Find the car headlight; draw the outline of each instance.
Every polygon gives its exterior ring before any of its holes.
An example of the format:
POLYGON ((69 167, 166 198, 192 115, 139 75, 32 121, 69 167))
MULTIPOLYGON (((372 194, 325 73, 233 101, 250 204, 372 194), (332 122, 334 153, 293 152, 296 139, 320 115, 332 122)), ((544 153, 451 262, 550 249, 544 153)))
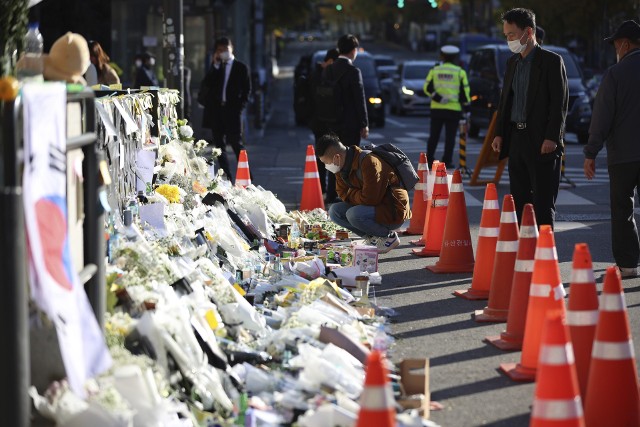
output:
POLYGON ((382 99, 377 97, 371 97, 368 99, 369 103, 374 104, 380 104, 382 103, 382 99))
POLYGON ((402 86, 402 90, 403 94, 410 95, 410 96, 414 95, 414 91, 410 89, 409 90, 406 86, 402 86))

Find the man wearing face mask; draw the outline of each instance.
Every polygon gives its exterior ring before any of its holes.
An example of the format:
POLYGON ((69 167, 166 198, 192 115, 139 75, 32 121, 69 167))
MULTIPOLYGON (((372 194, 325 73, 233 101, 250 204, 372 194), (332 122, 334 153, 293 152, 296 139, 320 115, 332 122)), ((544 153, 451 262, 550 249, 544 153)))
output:
POLYGON ((535 35, 536 29, 535 14, 529 9, 517 8, 505 12, 502 17, 504 31, 509 48, 515 54, 508 59, 497 114, 495 137, 492 143, 493 150, 500 153, 500 159, 509 157, 510 192, 514 199, 516 211, 520 223, 524 204, 533 203, 538 225, 548 224, 553 227, 555 216, 555 204, 559 188, 565 124, 568 106, 568 85, 565 64, 560 56, 539 46, 535 35))
POLYGON ((227 144, 229 144, 238 158, 241 150, 245 149, 242 140, 242 113, 248 102, 251 89, 251 79, 248 66, 236 59, 233 53, 233 46, 230 39, 222 37, 215 41, 212 66, 202 82, 201 89, 207 91, 203 104, 204 108, 202 126, 212 130, 213 144, 223 152, 218 158, 219 166, 231 181, 233 180, 226 152, 227 144))
POLYGON ((612 244, 613 256, 623 278, 637 277, 639 273, 637 265, 640 258, 640 246, 634 214, 634 191, 639 187, 640 165, 640 145, 638 141, 638 122, 640 115, 640 25, 631 19, 622 23, 613 35, 604 39, 615 47, 616 64, 609 68, 604 75, 596 96, 589 132, 588 144, 584 148, 584 173, 588 180, 595 176, 595 158, 606 142, 607 149, 607 162, 610 181, 610 199, 612 244))
POLYGON ((328 211, 332 221, 365 239, 365 244, 377 247, 379 253, 386 253, 401 244, 396 230, 402 226, 405 220, 410 219, 411 213, 408 193, 400 184, 399 178, 389 164, 372 154, 363 153, 360 147, 354 145, 346 147, 335 134, 327 134, 319 138, 316 144, 316 153, 329 172, 335 174, 337 192, 342 202, 333 203, 328 211))
POLYGON ((146 52, 141 56, 142 62, 141 66, 137 68, 135 80, 134 85, 135 88, 139 88, 145 86, 159 86, 159 82, 154 70, 155 64, 155 58, 151 53, 146 52))

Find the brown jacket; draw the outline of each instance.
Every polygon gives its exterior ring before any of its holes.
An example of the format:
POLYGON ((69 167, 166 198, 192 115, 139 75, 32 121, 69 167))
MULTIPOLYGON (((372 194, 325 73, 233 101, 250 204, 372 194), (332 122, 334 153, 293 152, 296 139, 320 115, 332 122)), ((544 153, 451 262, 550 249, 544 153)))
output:
POLYGON ((361 149, 355 145, 348 149, 346 163, 342 171, 336 174, 336 190, 341 199, 349 204, 375 206, 376 210, 376 221, 382 224, 397 224, 411 218, 411 212, 408 193, 400 184, 399 179, 391 166, 374 155, 370 154, 364 157, 361 165, 360 158, 361 149))

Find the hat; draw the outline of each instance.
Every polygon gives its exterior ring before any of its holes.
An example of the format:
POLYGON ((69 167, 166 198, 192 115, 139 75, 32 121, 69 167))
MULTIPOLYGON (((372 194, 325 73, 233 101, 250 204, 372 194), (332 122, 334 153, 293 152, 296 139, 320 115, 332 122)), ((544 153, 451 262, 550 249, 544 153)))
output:
POLYGON ((76 83, 87 84, 82 76, 90 65, 90 55, 88 45, 86 39, 79 34, 68 32, 53 43, 48 55, 43 55, 44 68, 43 73, 46 80, 62 80, 71 83, 76 83))
POLYGON ((442 54, 449 55, 454 55, 459 54, 460 50, 459 48, 453 45, 443 45, 440 50, 442 54))
POLYGON ((640 25, 636 22, 632 20, 627 20, 622 23, 615 32, 614 34, 604 39, 606 41, 610 43, 618 39, 623 38, 627 38, 636 41, 640 40, 640 25))

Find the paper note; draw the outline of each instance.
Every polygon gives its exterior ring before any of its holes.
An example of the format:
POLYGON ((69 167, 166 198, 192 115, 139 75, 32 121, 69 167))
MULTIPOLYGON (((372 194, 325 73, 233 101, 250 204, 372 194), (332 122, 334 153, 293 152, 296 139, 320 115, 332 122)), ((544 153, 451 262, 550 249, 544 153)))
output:
POLYGON ((151 203, 153 204, 140 205, 139 210, 140 220, 146 222, 156 229, 161 230, 165 230, 164 213, 164 209, 165 205, 161 203, 151 203))
POLYGON ((136 158, 136 191, 145 191, 147 184, 152 182, 156 157, 156 152, 147 150, 138 150, 136 158))

